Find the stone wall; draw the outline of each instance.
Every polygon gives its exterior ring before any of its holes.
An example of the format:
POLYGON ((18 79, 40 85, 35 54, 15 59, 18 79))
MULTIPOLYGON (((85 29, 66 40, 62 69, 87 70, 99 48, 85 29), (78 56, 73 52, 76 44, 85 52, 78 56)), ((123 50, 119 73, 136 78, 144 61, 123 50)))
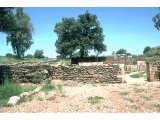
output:
POLYGON ((80 61, 79 66, 92 66, 99 65, 103 65, 103 62, 81 62, 80 61))
POLYGON ((6 65, 0 65, 0 72, 1 78, 8 77, 13 79, 14 80, 19 80, 23 82, 30 82, 34 79, 39 79, 44 80, 48 79, 72 80, 79 82, 88 83, 104 83, 102 82, 111 83, 121 83, 124 77, 122 73, 125 71, 121 69, 125 68, 123 67, 119 67, 119 65, 106 65, 84 66, 73 65, 69 66, 53 66, 49 64, 44 64, 41 63, 37 64, 24 64, 6 65), (8 69, 3 69, 6 68, 8 69))
POLYGON ((39 64, 25 64, 27 63, 23 64, 19 63, 18 64, 10 65, 0 65, 0 78, 3 78, 3 79, 0 80, 3 81, 4 77, 5 78, 9 78, 14 80, 18 80, 22 82, 30 82, 34 79, 39 79, 44 80, 50 78, 51 74, 52 76, 51 70, 52 70, 50 65, 44 64, 43 65, 39 64))
POLYGON ((146 63, 147 69, 147 81, 151 81, 149 82, 154 81, 160 81, 160 62, 148 62, 146 63))
POLYGON ((54 67, 53 74, 53 79, 71 80, 78 81, 76 82, 91 83, 121 83, 123 78, 121 77, 124 77, 119 75, 123 74, 121 72, 121 70, 118 65, 100 65, 96 66, 64 66, 54 67))
POLYGON ((125 73, 129 73, 139 71, 146 71, 146 65, 125 65, 125 73))

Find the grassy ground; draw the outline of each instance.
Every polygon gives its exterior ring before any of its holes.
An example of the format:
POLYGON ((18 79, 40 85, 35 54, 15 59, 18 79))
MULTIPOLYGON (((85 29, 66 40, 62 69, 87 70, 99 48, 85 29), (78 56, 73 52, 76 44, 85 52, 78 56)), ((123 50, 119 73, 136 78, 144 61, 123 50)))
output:
POLYGON ((4 84, 0 85, 0 107, 8 105, 7 104, 7 102, 11 96, 15 96, 21 94, 21 93, 31 91, 35 89, 37 87, 35 86, 31 85, 33 86, 23 87, 21 86, 20 83, 12 81, 13 80, 5 80, 4 84))
POLYGON ((130 77, 135 78, 145 77, 144 76, 145 72, 137 72, 132 74, 131 73, 130 77))
POLYGON ((62 86, 60 85, 55 85, 51 84, 51 81, 47 81, 43 87, 42 86, 41 90, 47 93, 50 91, 54 91, 53 90, 58 92, 62 92, 62 86))
POLYGON ((97 96, 91 97, 93 96, 89 97, 88 98, 88 102, 92 104, 94 104, 98 103, 100 99, 103 99, 103 97, 97 96))
POLYGON ((6 64, 17 63, 22 61, 24 60, 14 59, 16 58, 12 58, 2 57, 1 55, 0 60, 0 64, 6 64))
POLYGON ((42 58, 44 59, 30 58, 19 59, 4 57, 6 56, 0 56, 0 64, 9 64, 23 62, 27 62, 36 63, 41 61, 42 62, 47 62, 51 64, 55 64, 66 65, 70 65, 71 64, 70 60, 66 59, 67 60, 63 59, 65 60, 57 60, 53 58, 42 58))

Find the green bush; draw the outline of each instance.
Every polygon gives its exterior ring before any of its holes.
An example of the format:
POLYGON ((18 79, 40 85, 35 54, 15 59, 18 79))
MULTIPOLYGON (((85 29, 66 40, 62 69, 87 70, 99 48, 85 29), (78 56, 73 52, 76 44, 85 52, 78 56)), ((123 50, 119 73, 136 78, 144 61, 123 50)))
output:
POLYGON ((130 95, 129 94, 129 92, 120 92, 119 95, 124 96, 130 95))
POLYGON ((40 58, 44 58, 46 56, 42 55, 44 54, 43 50, 36 50, 34 54, 34 57, 40 59, 40 58))
POLYGON ((62 91, 62 85, 55 85, 51 84, 51 82, 52 81, 48 80, 47 81, 43 87, 41 89, 42 91, 47 92, 54 90, 54 91, 59 92, 61 93, 62 91))
POLYGON ((2 56, 0 58, 0 64, 6 64, 17 63, 23 61, 20 59, 16 59, 13 57, 10 58, 2 56))
POLYGON ((37 87, 35 86, 26 86, 28 87, 24 87, 21 92, 27 92, 32 91, 37 87))
MULTIPOLYGON (((2 85, 0 85, 0 107, 7 106, 7 103, 10 97, 13 96, 19 95, 24 92, 26 92, 33 91, 36 87, 37 86, 33 86, 21 87, 21 86, 19 82, 14 82, 16 81, 6 79, 2 85)), ((23 96, 19 102, 20 103, 25 102, 25 98, 24 100, 23 96)))
POLYGON ((0 99, 0 108, 6 106, 7 106, 8 99, 0 99))
POLYGON ((144 72, 139 72, 137 73, 131 74, 130 77, 134 78, 138 78, 143 77, 144 72))
POLYGON ((160 104, 155 104, 154 106, 157 110, 157 112, 160 112, 160 104))
POLYGON ((71 64, 71 61, 66 59, 67 60, 63 59, 65 60, 60 60, 61 64, 66 65, 67 66, 71 64))
POLYGON ((7 53, 6 56, 8 58, 12 58, 13 55, 11 53, 7 53))
POLYGON ((89 97, 88 98, 88 102, 92 104, 94 104, 98 103, 100 99, 103 99, 103 97, 97 96, 91 97, 93 96, 89 97))
POLYGON ((33 58, 33 55, 32 54, 28 54, 24 57, 27 58, 33 58))
POLYGON ((47 92, 54 90, 55 90, 55 86, 51 84, 51 81, 47 81, 43 87, 41 89, 42 91, 47 92))
POLYGON ((30 82, 34 83, 35 84, 41 83, 42 81, 42 75, 40 75, 36 74, 36 76, 35 74, 30 82))
POLYGON ((19 95, 22 91, 22 89, 19 83, 17 82, 12 81, 7 79, 8 80, 3 81, 5 82, 0 86, 0 99, 7 99, 12 96, 19 95))
POLYGON ((62 92, 62 85, 57 85, 56 87, 55 85, 55 90, 58 92, 62 92))

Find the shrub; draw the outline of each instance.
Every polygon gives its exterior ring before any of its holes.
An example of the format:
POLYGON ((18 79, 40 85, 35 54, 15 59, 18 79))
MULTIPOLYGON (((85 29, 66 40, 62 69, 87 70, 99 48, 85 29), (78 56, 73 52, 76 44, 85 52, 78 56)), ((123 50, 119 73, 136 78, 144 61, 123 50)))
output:
POLYGON ((53 90, 58 92, 62 92, 62 85, 52 85, 50 80, 49 79, 41 89, 42 91, 47 92, 52 91, 53 90))
POLYGON ((10 58, 2 56, 1 58, 0 56, 0 64, 8 64, 17 63, 22 61, 22 59, 17 59, 13 56, 10 58))
POLYGON ((129 92, 120 92, 119 95, 124 96, 130 95, 129 94, 129 92))
POLYGON ((62 65, 66 65, 67 66, 71 64, 71 61, 66 59, 67 60, 60 60, 60 61, 62 65))
POLYGON ((144 72, 138 72, 140 73, 135 73, 131 75, 129 76, 133 78, 138 78, 143 77, 144 72))
POLYGON ((24 57, 27 58, 33 58, 33 55, 32 54, 28 54, 24 57))
POLYGON ((62 92, 62 85, 57 85, 56 87, 55 85, 55 90, 59 92, 62 92))
POLYGON ((152 96, 143 96, 142 95, 143 99, 148 100, 150 100, 154 97, 152 96))
POLYGON ((12 58, 13 56, 11 53, 7 53, 5 56, 8 58, 12 58))
POLYGON ((44 54, 43 50, 36 50, 34 54, 34 57, 40 59, 40 58, 44 58, 46 56, 42 55, 44 54))
POLYGON ((143 89, 135 88, 134 91, 136 93, 144 92, 146 90, 143 89))
POLYGON ((36 74, 36 76, 35 74, 30 82, 34 83, 35 84, 41 83, 42 81, 42 75, 40 75, 36 74))
POLYGON ((41 89, 42 91, 47 92, 51 91, 55 89, 55 86, 51 84, 51 81, 47 81, 43 87, 41 89))
POLYGON ((52 101, 56 99, 54 98, 56 97, 52 96, 47 99, 47 100, 52 101))
POLYGON ((22 92, 27 92, 32 91, 37 87, 35 86, 26 86, 28 87, 24 87, 22 90, 22 92))
POLYGON ((0 99, 7 99, 12 96, 19 95, 22 91, 22 89, 19 83, 17 82, 12 81, 7 79, 8 80, 3 81, 5 82, 0 86, 0 99))
MULTIPOLYGON (((7 106, 8 99, 12 96, 20 95, 22 92, 28 92, 33 90, 37 87, 35 86, 21 87, 20 83, 18 82, 16 82, 12 80, 6 79, 2 85, 0 85, 0 107, 7 106)), ((21 103, 26 101, 24 97, 22 97, 18 103, 20 104, 21 103)))
POLYGON ((97 96, 91 97, 93 96, 89 97, 88 98, 88 102, 92 104, 94 104, 98 103, 100 99, 103 99, 103 97, 97 96))
POLYGON ((155 104, 154 107, 158 110, 156 111, 160 112, 160 104, 155 104))

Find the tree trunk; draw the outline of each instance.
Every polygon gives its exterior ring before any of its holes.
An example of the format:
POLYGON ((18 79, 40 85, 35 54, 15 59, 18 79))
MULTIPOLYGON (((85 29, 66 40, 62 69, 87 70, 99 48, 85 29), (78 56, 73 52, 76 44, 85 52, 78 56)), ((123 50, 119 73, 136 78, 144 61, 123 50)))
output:
POLYGON ((21 58, 20 51, 18 46, 16 46, 16 48, 17 58, 20 59, 21 58))
POLYGON ((80 50, 80 58, 84 58, 84 46, 82 46, 80 50))

